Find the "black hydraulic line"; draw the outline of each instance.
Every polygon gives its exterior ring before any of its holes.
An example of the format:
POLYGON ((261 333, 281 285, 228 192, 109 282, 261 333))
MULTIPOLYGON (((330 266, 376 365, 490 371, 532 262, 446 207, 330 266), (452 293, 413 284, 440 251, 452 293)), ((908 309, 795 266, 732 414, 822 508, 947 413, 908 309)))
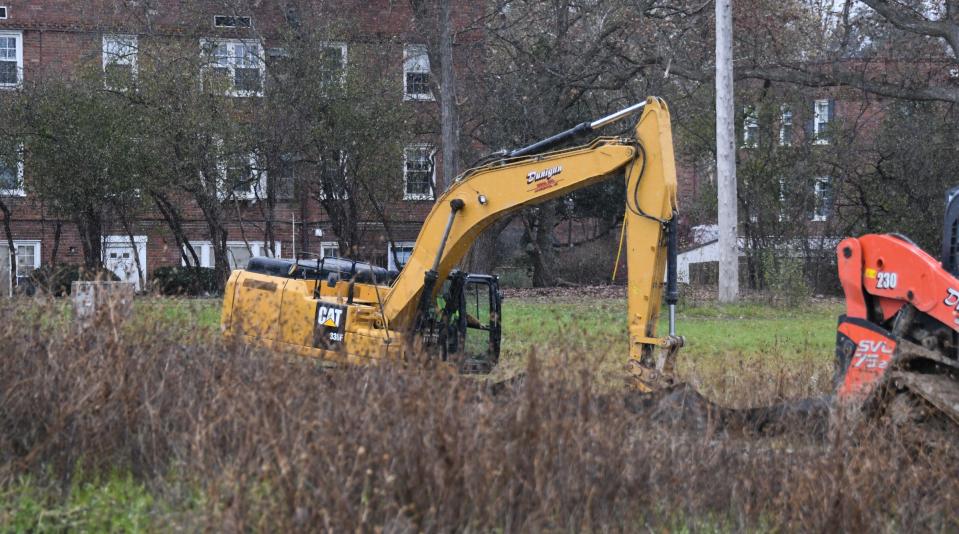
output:
POLYGON ((509 152, 508 157, 517 157, 526 156, 539 153, 549 149, 576 137, 592 132, 593 128, 591 122, 584 122, 568 130, 561 132, 523 148, 517 149, 509 152))
POLYGON ((451 210, 446 227, 445 229, 433 263, 432 270, 437 270, 449 236, 456 213, 466 205, 462 199, 452 199, 450 203, 451 210))
POLYGON ((620 110, 614 113, 593 121, 582 123, 568 130, 559 133, 528 146, 508 153, 508 157, 518 157, 532 155, 544 151, 583 134, 587 134, 639 112, 645 107, 647 101, 644 101, 620 110))
POLYGON ((429 312, 432 307, 431 298, 439 276, 438 270, 441 259, 457 212, 465 206, 463 199, 452 199, 450 203, 451 210, 446 227, 436 254, 432 268, 424 273, 424 283, 417 312, 417 319, 414 328, 417 332, 425 328, 429 312))
POLYGON ((666 229, 667 251, 667 275, 665 300, 668 306, 668 320, 669 336, 676 336, 676 326, 675 309, 679 299, 677 266, 678 244, 677 228, 678 226, 677 215, 674 213, 673 217, 665 223, 666 229))

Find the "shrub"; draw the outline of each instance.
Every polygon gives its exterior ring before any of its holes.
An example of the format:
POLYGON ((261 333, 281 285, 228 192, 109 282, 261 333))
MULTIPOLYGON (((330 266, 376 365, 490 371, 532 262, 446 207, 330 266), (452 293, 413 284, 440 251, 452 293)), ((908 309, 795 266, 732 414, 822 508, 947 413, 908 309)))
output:
POLYGON ((44 266, 31 272, 29 283, 38 290, 57 297, 70 295, 73 281, 92 281, 96 280, 107 281, 120 281, 114 272, 105 269, 95 270, 89 270, 77 265, 56 265, 52 266, 44 266))
POLYGON ((217 293, 217 283, 214 269, 199 267, 174 267, 166 266, 157 268, 153 273, 153 280, 154 286, 158 292, 164 295, 199 296, 208 295, 217 293))

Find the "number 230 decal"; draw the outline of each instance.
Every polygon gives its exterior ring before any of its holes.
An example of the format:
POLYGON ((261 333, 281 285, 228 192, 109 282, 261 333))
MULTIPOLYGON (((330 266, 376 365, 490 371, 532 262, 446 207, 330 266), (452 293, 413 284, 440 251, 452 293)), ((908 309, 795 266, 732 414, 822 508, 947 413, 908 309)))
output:
POLYGON ((898 281, 898 277, 897 273, 893 272, 878 272, 877 275, 877 289, 896 289, 898 281))

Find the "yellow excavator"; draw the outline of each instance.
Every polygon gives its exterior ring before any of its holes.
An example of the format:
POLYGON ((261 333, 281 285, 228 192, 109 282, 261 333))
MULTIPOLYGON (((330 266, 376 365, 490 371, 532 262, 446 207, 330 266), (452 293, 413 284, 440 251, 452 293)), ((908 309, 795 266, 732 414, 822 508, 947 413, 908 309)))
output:
POLYGON ((582 124, 521 149, 500 153, 458 177, 441 196, 425 220, 407 263, 398 274, 366 263, 339 258, 288 260, 253 258, 245 269, 233 271, 226 286, 221 320, 223 333, 246 342, 339 364, 366 364, 387 359, 445 361, 465 372, 487 372, 498 362, 502 330, 500 322, 501 301, 496 277, 461 272, 455 268, 484 229, 514 211, 553 199, 603 180, 624 178, 627 192, 624 225, 628 283, 629 368, 635 386, 650 391, 671 380, 672 363, 684 340, 675 332, 676 276, 676 240, 677 186, 670 117, 665 101, 654 97, 597 120, 582 124), (637 114, 639 118, 629 136, 597 136, 586 145, 559 149, 555 147, 637 114), (664 289, 669 312, 669 333, 665 336, 656 336, 664 289))

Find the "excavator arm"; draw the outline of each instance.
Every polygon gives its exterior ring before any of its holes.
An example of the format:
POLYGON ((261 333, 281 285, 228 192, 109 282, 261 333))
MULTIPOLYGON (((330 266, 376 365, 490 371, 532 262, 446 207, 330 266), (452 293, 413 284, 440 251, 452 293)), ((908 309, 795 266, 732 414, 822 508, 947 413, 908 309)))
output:
MULTIPOLYGON (((481 232, 496 221, 521 208, 536 205, 607 179, 625 176, 627 196, 625 210, 630 360, 649 363, 655 348, 664 348, 672 354, 682 343, 671 328, 670 337, 656 338, 656 329, 661 305, 667 259, 667 237, 672 226, 672 252, 675 258, 676 175, 669 112, 665 103, 657 98, 649 98, 646 102, 592 123, 585 123, 572 130, 517 151, 504 158, 466 172, 441 196, 424 223, 409 260, 385 297, 383 304, 384 326, 392 330, 413 330, 434 299, 439 284, 465 255, 481 232), (587 132, 636 112, 642 112, 631 137, 598 137, 586 146, 552 151, 544 151, 572 135, 587 132)), ((675 305, 675 279, 674 275, 670 300, 675 305)), ((661 360, 660 371, 667 364, 661 360)))

